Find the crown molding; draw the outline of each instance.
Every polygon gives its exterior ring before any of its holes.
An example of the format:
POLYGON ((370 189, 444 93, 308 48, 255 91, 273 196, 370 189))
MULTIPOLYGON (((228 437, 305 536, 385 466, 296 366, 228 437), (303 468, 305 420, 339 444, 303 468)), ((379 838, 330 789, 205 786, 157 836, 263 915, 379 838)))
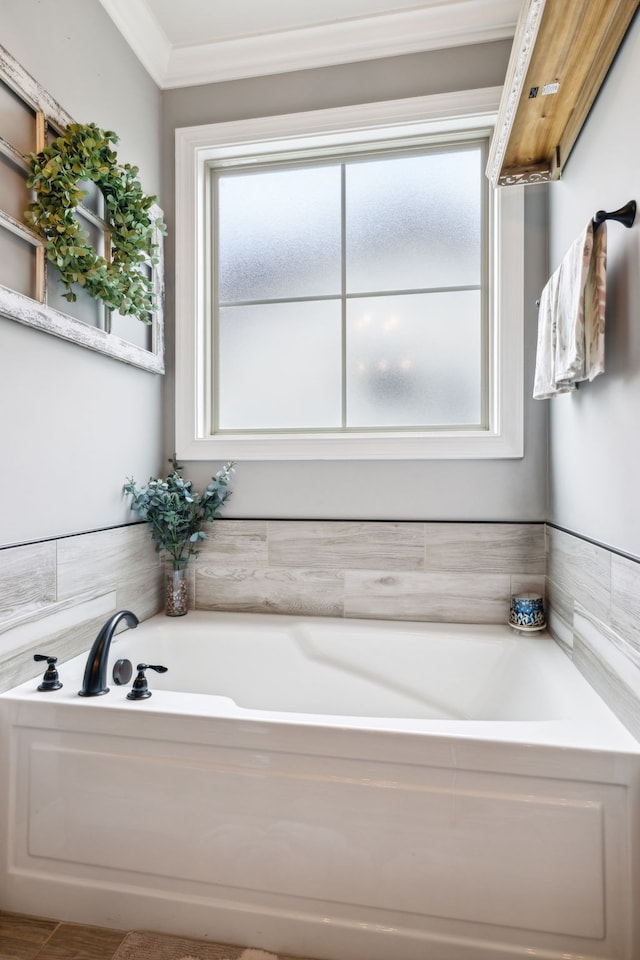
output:
POLYGON ((322 24, 317 26, 193 45, 172 47, 143 0, 99 0, 144 66, 161 88, 182 87, 314 68, 485 42, 513 37, 519 5, 515 0, 487 0, 481 4, 476 0, 435 0, 422 8, 322 24))
POLYGON ((103 7, 142 64, 155 82, 162 88, 168 71, 172 50, 171 44, 143 0, 100 0, 103 7))

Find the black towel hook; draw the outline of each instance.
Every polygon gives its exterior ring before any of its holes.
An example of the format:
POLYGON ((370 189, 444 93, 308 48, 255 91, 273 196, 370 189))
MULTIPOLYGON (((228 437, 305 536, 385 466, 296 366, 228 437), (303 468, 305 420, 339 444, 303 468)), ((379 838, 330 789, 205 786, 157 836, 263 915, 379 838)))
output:
POLYGON ((593 219, 593 226, 596 230, 601 224, 607 220, 613 220, 623 224, 625 227, 629 228, 633 225, 636 213, 636 201, 632 200, 616 211, 608 212, 603 210, 597 211, 593 219))

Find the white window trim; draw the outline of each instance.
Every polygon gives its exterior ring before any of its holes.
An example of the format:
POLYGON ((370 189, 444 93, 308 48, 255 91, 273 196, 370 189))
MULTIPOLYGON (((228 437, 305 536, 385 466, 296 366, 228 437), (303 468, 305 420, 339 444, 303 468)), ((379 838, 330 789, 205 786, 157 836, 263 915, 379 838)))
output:
POLYGON ((489 348, 491 410, 488 430, 440 430, 431 432, 320 434, 207 435, 205 409, 208 378, 206 345, 209 308, 205 204, 207 165, 217 159, 263 155, 281 150, 283 138, 302 147, 322 146, 327 136, 352 144, 385 137, 390 139, 433 132, 494 126, 501 87, 425 97, 176 129, 176 450, 179 458, 195 460, 454 459, 516 458, 523 456, 523 355, 524 187, 518 186, 492 192, 490 205, 499 255, 493 256, 493 333, 489 348))

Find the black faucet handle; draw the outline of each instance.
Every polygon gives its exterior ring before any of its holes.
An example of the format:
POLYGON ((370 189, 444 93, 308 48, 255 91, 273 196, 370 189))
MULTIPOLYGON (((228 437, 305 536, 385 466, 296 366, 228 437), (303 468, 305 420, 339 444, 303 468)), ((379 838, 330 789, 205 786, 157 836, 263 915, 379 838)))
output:
POLYGON ((152 695, 148 687, 147 679, 145 675, 146 670, 151 669, 159 673, 165 673, 169 669, 165 666, 140 663, 137 666, 138 673, 133 683, 131 691, 127 695, 127 699, 134 700, 146 699, 152 695))
POLYGON ((58 657, 40 654, 34 654, 34 661, 38 662, 42 662, 46 661, 48 665, 43 677, 42 681, 38 687, 38 691, 45 692, 61 689, 63 685, 60 681, 56 665, 58 657))
POLYGON ((164 673, 168 671, 168 667, 161 665, 139 664, 137 666, 138 671, 143 670, 151 669, 159 673, 164 673))

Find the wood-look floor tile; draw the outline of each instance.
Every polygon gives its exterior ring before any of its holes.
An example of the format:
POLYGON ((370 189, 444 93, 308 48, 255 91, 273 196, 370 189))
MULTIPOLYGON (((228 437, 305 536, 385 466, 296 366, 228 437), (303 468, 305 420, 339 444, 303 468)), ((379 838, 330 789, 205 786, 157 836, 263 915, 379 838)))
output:
POLYGON ((37 960, 110 960, 126 935, 124 931, 113 930, 99 927, 68 923, 61 923, 37 955, 37 960))
POLYGON ((39 951, 58 926, 58 921, 31 917, 0 911, 0 960, 34 960, 39 951))

